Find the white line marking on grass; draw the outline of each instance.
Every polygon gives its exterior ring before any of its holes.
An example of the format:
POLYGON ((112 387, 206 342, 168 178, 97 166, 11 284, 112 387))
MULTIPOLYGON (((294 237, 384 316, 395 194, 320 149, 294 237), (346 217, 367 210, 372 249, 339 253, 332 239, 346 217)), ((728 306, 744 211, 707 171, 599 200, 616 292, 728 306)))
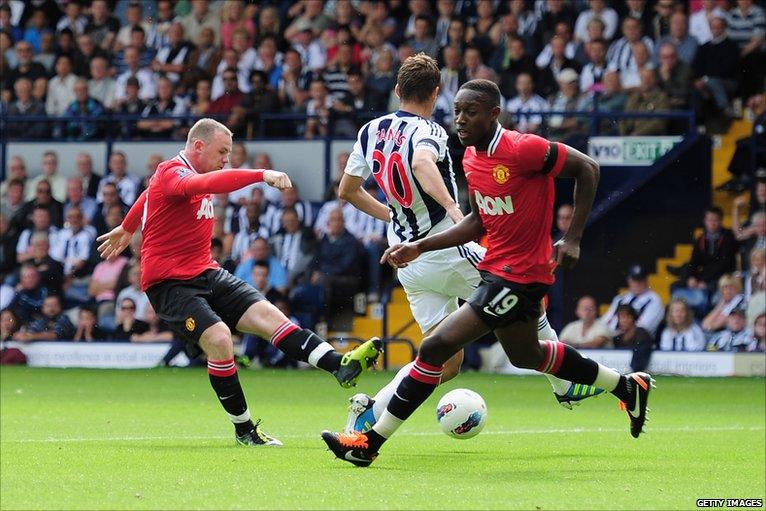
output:
MULTIPOLYGON (((211 440, 232 439, 230 435, 224 436, 220 435, 200 436, 161 436, 127 436, 103 437, 57 438, 0 440, 0 443, 68 443, 113 442, 140 442, 162 440, 211 440)), ((482 436, 491 435, 517 435, 540 434, 569 434, 626 432, 627 428, 561 428, 557 429, 530 429, 508 430, 491 430, 482 432, 482 436)), ((650 427, 650 434, 657 432, 706 432, 729 431, 764 431, 765 426, 722 426, 698 427, 689 426, 685 427, 650 427)), ((444 434, 438 431, 418 432, 408 432, 404 431, 396 436, 441 436, 444 434)), ((276 435, 280 438, 307 439, 318 438, 319 434, 314 435, 276 435)))

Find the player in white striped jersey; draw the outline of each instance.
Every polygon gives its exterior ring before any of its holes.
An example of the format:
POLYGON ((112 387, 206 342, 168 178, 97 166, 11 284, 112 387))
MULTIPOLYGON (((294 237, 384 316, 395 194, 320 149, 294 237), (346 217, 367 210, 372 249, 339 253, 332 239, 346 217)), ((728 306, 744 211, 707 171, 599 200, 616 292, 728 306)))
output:
MULTIPOLYGON (((370 215, 388 223, 388 240, 390 245, 414 241, 442 232, 461 220, 463 216, 457 201, 457 187, 447 146, 447 133, 441 126, 429 120, 439 91, 440 73, 436 61, 422 53, 406 59, 399 70, 395 92, 401 100, 400 110, 368 122, 360 130, 340 183, 339 192, 340 197, 370 215), (364 189, 363 183, 371 174, 387 198, 388 206, 382 204, 364 189)), ((482 280, 476 267, 486 250, 476 243, 472 242, 461 246, 424 254, 405 268, 398 269, 398 278, 406 293, 414 317, 425 336, 458 307, 458 299, 467 299, 482 280)), ((370 428, 385 409, 401 380, 408 375, 411 363, 400 370, 396 377, 373 398, 359 393, 350 399, 348 430, 362 431, 370 428)), ((592 387, 578 385, 577 394, 573 394, 574 385, 546 374, 552 384, 558 401, 570 409, 573 403, 597 393, 592 387)), ((458 374, 464 356, 461 351, 445 364, 441 382, 447 381, 458 374)), ((540 319, 538 332, 541 339, 558 340, 544 313, 540 319)))

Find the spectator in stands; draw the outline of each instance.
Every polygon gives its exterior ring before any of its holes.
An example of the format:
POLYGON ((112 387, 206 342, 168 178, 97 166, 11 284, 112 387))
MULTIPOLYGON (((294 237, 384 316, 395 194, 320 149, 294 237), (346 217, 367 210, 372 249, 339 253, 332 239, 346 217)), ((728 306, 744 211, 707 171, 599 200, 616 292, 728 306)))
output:
POLYGON ((34 60, 44 66, 48 75, 53 74, 55 62, 58 56, 63 55, 63 53, 59 53, 55 45, 55 36, 52 32, 48 31, 42 34, 40 40, 40 51, 35 55, 34 60))
POLYGON ((192 2, 192 12, 181 18, 180 21, 189 40, 197 40, 200 31, 205 27, 212 29, 215 34, 215 44, 220 45, 220 37, 221 21, 218 12, 210 9, 208 2, 192 2))
POLYGON ((105 202, 104 191, 104 187, 108 184, 114 184, 118 190, 119 196, 123 203, 129 206, 133 204, 138 196, 139 188, 139 184, 137 180, 127 174, 127 157, 123 151, 113 151, 109 157, 107 173, 101 180, 101 188, 98 198, 99 202, 105 202))
POLYGON ((146 310, 146 322, 148 326, 147 330, 143 333, 133 333, 130 338, 130 342, 169 342, 174 339, 174 335, 165 322, 161 320, 154 310, 150 303, 146 310))
POLYGON ((78 207, 71 207, 66 214, 67 227, 58 232, 55 245, 52 245, 51 256, 64 265, 64 276, 68 279, 74 277, 81 277, 89 262, 91 248, 95 240, 95 229, 84 225, 84 215, 78 207))
POLYGON ((186 60, 187 65, 186 70, 181 77, 181 82, 184 89, 192 88, 200 79, 206 79, 211 80, 216 74, 218 66, 222 58, 222 52, 220 47, 215 44, 215 34, 211 28, 205 27, 200 31, 198 38, 194 43, 197 45, 191 47, 191 51, 186 60))
POLYGON ((273 303, 280 299, 284 299, 284 295, 278 290, 271 285, 271 280, 269 275, 270 271, 270 264, 266 261, 255 261, 252 266, 251 273, 251 280, 254 286, 269 302, 273 303))
POLYGON ((68 2, 64 8, 64 16, 61 17, 56 24, 56 32, 59 33, 66 29, 70 30, 73 34, 79 35, 83 33, 87 24, 87 18, 82 15, 82 6, 77 2, 68 2))
POLYGON ((96 312, 93 308, 82 306, 78 312, 78 322, 76 331, 71 339, 76 342, 85 342, 102 341, 108 338, 107 334, 97 323, 96 312))
POLYGON ((151 64, 151 69, 156 73, 158 73, 170 79, 174 85, 178 84, 187 67, 190 56, 194 48, 191 44, 184 39, 184 29, 182 23, 176 22, 170 26, 168 33, 169 44, 158 51, 155 58, 151 64))
MULTIPOLYGON (((19 77, 13 84, 16 99, 8 105, 7 112, 9 116, 25 117, 26 116, 45 116, 46 114, 44 105, 32 96, 32 81, 25 77, 19 77)), ((43 139, 47 138, 50 130, 48 125, 43 121, 36 120, 32 121, 15 120, 7 124, 7 136, 11 139, 21 139, 25 138, 38 139, 43 139)))
POLYGON ((652 61, 650 52, 646 45, 641 42, 637 42, 632 46, 633 64, 634 64, 620 71, 620 75, 622 87, 627 91, 634 91, 641 87, 641 72, 646 69, 653 70, 655 67, 652 61))
POLYGON ((23 206, 11 220, 12 228, 20 231, 27 228, 33 227, 33 213, 36 208, 41 207, 47 210, 50 214, 50 224, 57 227, 61 226, 63 218, 62 208, 62 204, 51 197, 51 185, 45 180, 38 182, 35 188, 36 194, 33 200, 25 202, 23 206))
MULTIPOLYGON (((75 100, 66 108, 66 117, 83 118, 81 117, 97 119, 105 114, 104 106, 97 100, 89 96, 88 87, 88 83, 86 79, 82 78, 77 80, 74 86, 75 100)), ((99 123, 81 119, 69 121, 66 126, 66 134, 70 139, 79 140, 89 140, 94 139, 100 136, 104 130, 99 123)))
MULTIPOLYGON (((299 220, 303 227, 311 228, 314 220, 314 214, 312 206, 310 202, 300 198, 298 186, 294 184, 294 186, 281 191, 281 199, 278 206, 272 205, 269 209, 273 210, 266 214, 267 218, 264 221, 271 232, 275 233, 280 230, 282 215, 283 211, 287 208, 293 208, 298 216, 299 220)), ((266 169, 271 167, 262 167, 266 169)))
MULTIPOLYGON (((483 72, 491 71, 491 68, 485 65, 478 48, 468 46, 464 52, 463 64, 466 70, 466 78, 469 80, 479 78, 479 75, 483 72)), ((407 59, 400 56, 400 63, 407 59)))
POLYGON ((237 68, 229 67, 224 70, 221 76, 223 87, 223 94, 212 102, 208 108, 208 114, 212 115, 229 116, 225 123, 231 129, 236 129, 237 125, 240 121, 241 113, 235 109, 241 105, 244 98, 244 93, 240 89, 238 83, 237 68))
POLYGON ((559 336, 561 341, 579 349, 584 348, 606 348, 611 347, 612 332, 597 318, 597 303, 593 297, 587 295, 582 297, 578 300, 575 312, 578 320, 566 325, 559 336))
POLYGON ((134 334, 144 334, 149 328, 147 323, 136 318, 136 305, 131 298, 124 298, 119 304, 117 310, 114 333, 111 336, 113 340, 122 341, 129 341, 134 334))
MULTIPOLYGON (((667 94, 658 87, 654 70, 645 68, 640 71, 641 82, 639 88, 629 95, 624 111, 637 112, 663 112, 670 109, 670 100, 667 94)), ((620 129, 622 135, 642 136, 651 135, 662 135, 667 133, 668 119, 656 118, 636 118, 621 120, 620 129)))
POLYGON ((14 84, 21 78, 26 78, 33 82, 39 78, 47 78, 47 71, 43 65, 34 61, 34 49, 30 43, 22 40, 17 42, 15 46, 15 55, 17 62, 16 67, 11 69, 5 78, 7 83, 14 84))
POLYGON ((710 26, 711 22, 714 17, 725 17, 725 11, 718 6, 716 0, 702 0, 702 5, 700 9, 690 15, 689 20, 689 34, 695 38, 700 46, 710 41, 713 37, 710 26))
MULTIPOLYGON (((748 226, 737 230, 735 236, 740 245, 740 250, 743 269, 747 270, 750 252, 755 249, 766 249, 766 211, 761 210, 756 212, 752 215, 748 226)), ((739 225, 734 226, 739 228, 739 225)))
POLYGON ((117 281, 124 267, 128 262, 127 257, 121 255, 112 261, 103 260, 96 265, 92 274, 88 289, 88 294, 97 305, 98 309, 98 313, 99 323, 109 330, 114 321, 114 316, 116 292, 117 281))
POLYGON ((734 271, 737 248, 737 242, 731 230, 722 227, 723 213, 719 207, 710 207, 705 212, 703 223, 705 232, 695 241, 694 247, 690 261, 682 268, 681 275, 688 289, 714 289, 717 281, 725 274, 734 271))
POLYGON ((754 337, 757 343, 756 351, 766 351, 766 313, 761 313, 754 320, 752 329, 754 337))
POLYGON ((699 44, 695 38, 688 33, 688 20, 687 15, 680 11, 675 11, 670 18, 670 30, 669 34, 659 39, 655 47, 655 62, 659 64, 660 60, 660 48, 667 43, 671 44, 675 47, 679 59, 691 67, 699 44))
POLYGON ((710 27, 713 38, 699 48, 692 66, 694 71, 695 79, 694 86, 701 93, 703 98, 712 98, 718 111, 730 115, 734 115, 729 103, 730 98, 735 94, 738 88, 738 76, 740 60, 738 44, 727 35, 727 23, 724 18, 716 16, 710 20, 710 27))
POLYGON ((112 77, 108 75, 108 60, 102 57, 95 57, 90 63, 90 73, 91 77, 88 81, 88 87, 89 95, 100 102, 107 110, 112 111, 116 105, 116 100, 115 98, 117 86, 116 82, 112 77))
MULTIPOLYGON (((500 73, 499 86, 504 97, 512 97, 519 93, 516 87, 516 81, 518 76, 522 73, 526 73, 533 77, 537 76, 538 72, 537 68, 534 63, 534 58, 528 54, 526 44, 521 38, 514 36, 509 36, 502 47, 495 54, 493 67, 500 73)), ((459 72, 464 73, 461 68, 459 72)))
MULTIPOLYGON (((251 67, 256 70, 262 71, 266 74, 267 82, 273 89, 277 87, 281 76, 283 55, 277 48, 276 39, 270 36, 260 38, 257 51, 253 51, 253 63, 251 67)), ((247 36, 244 30, 240 29, 234 33, 234 49, 239 51, 242 56, 239 64, 246 58, 244 54, 252 49, 247 46, 247 36)), ((250 75, 250 70, 248 70, 248 78, 250 75)), ((249 93, 249 89, 243 91, 249 93)))
POLYGON ((566 55, 566 41, 563 37, 556 36, 549 44, 551 51, 550 59, 547 60, 543 66, 540 66, 540 57, 538 56, 536 63, 540 70, 541 82, 539 86, 541 93, 544 97, 549 97, 555 95, 558 91, 558 82, 560 73, 565 69, 569 69, 577 73, 579 66, 574 60, 566 55))
POLYGON ((197 116, 204 116, 207 112, 212 101, 211 98, 211 81, 206 78, 200 78, 196 83, 189 107, 189 114, 197 116))
POLYGON ((125 13, 125 22, 121 27, 117 33, 113 47, 114 51, 119 51, 132 44, 132 30, 135 28, 141 28, 146 35, 152 33, 152 25, 144 21, 144 13, 140 2, 131 0, 128 4, 125 13))
POLYGON ((611 44, 607 53, 607 59, 610 69, 616 70, 622 73, 627 70, 637 70, 638 66, 635 60, 633 52, 636 47, 636 43, 643 43, 650 55, 653 52, 654 44, 651 38, 642 34, 642 29, 641 22, 637 19, 630 17, 626 17, 622 23, 622 30, 623 36, 611 44))
POLYGON ((506 109, 511 115, 512 129, 524 133, 531 133, 535 134, 539 133, 543 119, 542 115, 538 112, 546 112, 550 109, 548 103, 540 96, 534 93, 534 82, 531 74, 523 72, 517 76, 515 89, 518 91, 518 95, 506 103, 506 109))
POLYGON ((287 111, 297 111, 303 107, 309 96, 308 92, 310 84, 314 76, 311 70, 304 68, 299 53, 294 49, 291 48, 285 51, 282 68, 282 74, 278 84, 277 91, 280 102, 287 111))
POLYGON ((140 54, 137 48, 130 46, 124 49, 124 59, 127 70, 117 76, 116 81, 115 99, 121 103, 128 97, 127 88, 129 79, 134 78, 138 81, 138 96, 141 100, 146 101, 153 99, 156 95, 156 87, 154 74, 150 68, 141 66, 140 61, 140 54))
MULTIPOLYGON (((13 335, 17 332, 20 327, 20 321, 10 309, 5 308, 0 311, 0 342, 5 342, 13 340, 13 335)), ((3 6, 0 6, 1 10, 3 6)))
POLYGON ((0 197, 5 198, 6 196, 9 184, 13 181, 21 181, 24 187, 24 192, 23 196, 25 201, 27 196, 26 189, 30 184, 27 174, 26 165, 23 158, 17 155, 13 155, 10 159, 8 166, 8 172, 5 179, 0 186, 0 197))
MULTIPOLYGON (((72 51, 71 55, 73 59, 73 71, 76 76, 90 78, 90 62, 97 57, 106 59, 109 62, 111 57, 109 53, 97 46, 90 35, 84 33, 76 37, 77 45, 72 51)), ((59 44, 61 40, 61 36, 59 36, 59 44)))
POLYGON ((269 268, 269 287, 274 288, 283 294, 287 289, 288 283, 287 272, 278 259, 272 255, 269 243, 266 238, 260 237, 256 237, 251 243, 247 253, 243 255, 242 260, 236 268, 235 275, 245 281, 252 285, 252 269, 256 262, 264 262, 268 264, 269 268))
POLYGON ((542 70, 550 67, 553 59, 559 61, 558 68, 559 70, 569 66, 579 70, 579 67, 573 59, 575 58, 577 47, 576 43, 572 41, 571 25, 565 22, 558 22, 555 26, 555 35, 536 57, 535 62, 536 66, 542 70), (572 62, 562 63, 565 59, 572 62), (553 45, 556 40, 557 44, 553 45))
POLYGON ((597 40, 605 40, 604 56, 608 47, 606 38, 604 34, 605 30, 605 23, 599 18, 594 18, 589 21, 587 26, 588 40, 577 42, 574 59, 579 65, 583 66, 588 63, 590 51, 590 42, 597 40))
POLYGON ((590 41, 587 28, 589 23, 592 19, 601 19, 605 26, 604 37, 611 40, 614 36, 618 27, 619 19, 617 12, 606 5, 605 0, 589 0, 588 4, 590 8, 581 12, 577 18, 574 30, 574 37, 576 41, 581 41, 586 42, 590 41))
MULTIPOLYGON (((16 247, 16 259, 19 264, 26 262, 33 257, 31 240, 34 235, 40 233, 46 235, 50 241, 52 246, 56 245, 59 232, 58 228, 51 224, 51 215, 49 210, 42 205, 38 205, 33 209, 31 217, 32 226, 22 231, 18 239, 16 247)), ((44 185, 41 182, 40 186, 44 185)))
POLYGON ((311 263, 314 255, 315 238, 310 228, 302 226, 299 215, 294 207, 287 207, 282 210, 282 230, 270 238, 272 251, 283 267, 287 270, 288 282, 288 287, 292 287, 297 280, 301 278, 311 263))
POLYGON ((655 335, 658 327, 664 316, 664 307, 660 298, 649 286, 647 282, 647 272, 639 265, 634 265, 629 268, 627 277, 628 291, 614 298, 606 314, 602 317, 602 321, 614 332, 618 329, 617 309, 621 305, 631 305, 637 314, 637 325, 648 331, 651 335, 655 335))
MULTIPOLYGON (((119 113, 125 115, 138 116, 145 108, 146 104, 139 96, 140 85, 138 79, 134 77, 127 78, 125 86, 125 97, 118 102, 119 106, 119 113)), ((134 138, 136 127, 136 121, 122 121, 120 124, 120 133, 124 139, 128 139, 134 138)))
POLYGON ((247 32, 249 46, 253 47, 257 33, 255 25, 252 19, 249 19, 244 16, 244 3, 240 0, 228 2, 221 8, 221 17, 223 21, 221 25, 221 47, 229 49, 232 45, 232 35, 235 30, 242 28, 247 32))
MULTIPOLYGON (((98 205, 94 217, 94 225, 99 235, 109 231, 109 225, 108 216, 113 209, 121 215, 126 214, 129 208, 124 203, 120 197, 116 184, 113 182, 105 182, 101 187, 101 200, 98 205)), ((113 217, 117 214, 112 212, 113 217)))
POLYGON ((290 27, 295 27, 294 34, 289 35, 285 31, 285 38, 291 42, 294 49, 299 52, 304 67, 316 73, 323 69, 326 64, 326 57, 322 47, 319 41, 315 39, 315 35, 312 30, 310 22, 298 18, 290 27))
POLYGON ((575 25, 575 15, 571 6, 562 1, 553 0, 551 1, 546 1, 544 6, 542 6, 542 13, 539 17, 536 35, 539 47, 543 46, 544 42, 550 41, 554 34, 556 27, 562 22, 571 27, 575 25))
MULTIPOLYGON (((315 285, 321 285, 325 290, 327 309, 334 315, 329 318, 329 329, 339 329, 335 320, 342 318, 349 322, 352 311, 353 296, 361 289, 361 264, 359 246, 358 242, 345 228, 342 210, 338 209, 329 214, 327 232, 317 246, 316 254, 311 264, 311 283, 315 285)), ((343 326, 348 329, 351 325, 344 322, 343 326)))
MULTIPOLYGON (((62 264, 50 256, 51 247, 48 236, 44 233, 35 233, 32 237, 30 242, 32 257, 25 262, 34 266, 37 270, 39 274, 41 284, 45 287, 53 294, 61 294, 64 278, 64 269, 62 264)), ((14 283, 16 282, 16 275, 13 275, 14 283)))
POLYGON ((304 132, 305 139, 312 139, 318 137, 323 137, 327 135, 327 126, 329 118, 329 112, 333 105, 333 99, 328 93, 326 85, 324 81, 320 79, 315 79, 311 84, 309 90, 309 100, 306 104, 306 109, 305 114, 310 117, 306 121, 304 132))
POLYGON ((135 306, 135 318, 143 321, 147 321, 147 314, 146 312, 149 307, 149 297, 141 289, 141 264, 132 264, 128 270, 128 281, 130 285, 124 288, 118 293, 115 301, 118 305, 123 303, 123 300, 127 298, 131 300, 135 306))
POLYGON ((647 369, 654 345, 654 341, 651 334, 645 329, 638 325, 639 321, 639 313, 630 304, 624 304, 617 307, 616 315, 618 322, 617 332, 612 341, 615 349, 628 349, 632 350, 633 354, 631 359, 630 366, 633 371, 643 371, 647 369))
POLYGON ((736 5, 727 15, 730 37, 740 47, 741 65, 741 96, 747 98, 754 94, 763 93, 766 54, 764 52, 764 41, 766 37, 766 16, 762 7, 754 4, 753 0, 737 0, 736 5))
POLYGON ((49 289, 42 284, 39 272, 32 264, 26 263, 21 266, 19 283, 15 289, 15 293, 8 307, 20 321, 20 325, 26 324, 28 321, 41 312, 44 300, 49 294, 49 289))
MULTIPOLYGON (((432 35, 431 21, 428 16, 420 15, 415 19, 414 28, 414 35, 407 40, 417 54, 422 52, 436 59, 439 49, 439 45, 432 35)), ((476 24, 483 23, 484 19, 479 19, 476 24)))
POLYGON ((43 152, 41 161, 42 165, 41 173, 28 181, 28 191, 35 195, 28 195, 26 200, 33 200, 36 196, 36 188, 38 183, 44 180, 48 182, 51 187, 53 198, 57 201, 62 202, 66 199, 67 187, 66 179, 58 173, 58 157, 56 152, 49 150, 43 152))
POLYGON ((77 173, 81 181, 83 190, 88 197, 96 199, 99 188, 99 184, 102 177, 94 172, 93 165, 93 161, 89 152, 79 152, 75 158, 77 173))
POLYGON ((607 63, 606 58, 607 44, 604 39, 593 39, 588 44, 588 61, 584 66, 580 75, 579 85, 581 93, 596 92, 604 92, 603 80, 607 70, 607 63))
POLYGON ((759 293, 766 292, 766 248, 757 247, 752 249, 749 254, 749 265, 747 270, 743 275, 745 299, 748 303, 753 295, 759 293))
MULTIPOLYGON (((247 133, 259 133, 258 129, 261 127, 260 114, 276 112, 280 111, 280 102, 278 94, 271 86, 268 81, 266 73, 258 70, 252 70, 250 77, 251 90, 243 98, 235 132, 244 133, 247 126, 247 133)), ((266 134, 271 132, 268 125, 266 125, 266 134)))
POLYGON ((739 279, 732 274, 724 274, 718 281, 718 301, 713 308, 704 318, 701 323, 702 328, 707 332, 718 332, 726 326, 728 315, 735 309, 742 308, 746 305, 744 296, 742 293, 742 285, 739 279))
MULTIPOLYGON (((67 180, 67 197, 63 207, 64 218, 66 218, 69 210, 73 208, 79 209, 82 213, 86 224, 91 225, 93 221, 97 206, 95 199, 84 194, 83 185, 83 181, 78 177, 72 177, 67 180)), ((81 155, 88 153, 80 153, 81 155)))
POLYGON ((120 23, 118 19, 111 15, 108 4, 105 0, 92 0, 90 11, 91 15, 88 18, 88 22, 85 28, 85 33, 91 37, 94 43, 106 51, 111 51, 115 39, 120 28, 120 23))
POLYGON ((71 103, 75 100, 74 87, 77 78, 72 72, 72 65, 70 57, 65 55, 60 55, 56 60, 55 68, 56 73, 50 80, 47 87, 46 106, 46 114, 53 117, 58 117, 63 116, 71 103))
POLYGON ((268 228, 261 219, 265 218, 261 215, 261 202, 249 202, 239 211, 244 211, 245 215, 239 218, 239 229, 229 234, 234 236, 231 245, 231 258, 236 262, 240 261, 250 244, 252 240, 258 237, 267 237, 271 234, 268 228))
POLYGON ((14 179, 7 182, 6 192, 5 196, 0 204, 0 213, 9 220, 17 214, 22 208, 24 204, 24 181, 18 179, 14 179))
POLYGON ((12 336, 15 341, 25 342, 66 340, 71 339, 74 335, 75 329, 67 315, 63 314, 60 298, 55 295, 46 296, 43 302, 40 317, 33 320, 25 327, 12 336))
POLYGON ((659 65, 655 71, 655 78, 659 88, 668 96, 669 102, 670 109, 684 109, 688 107, 693 72, 690 66, 684 61, 679 59, 675 46, 669 42, 659 45, 659 65))
MULTIPOLYGON (((586 140, 584 136, 584 124, 581 118, 574 116, 557 115, 548 117, 548 137, 552 140, 560 140, 569 145, 585 151, 586 140)), ((579 75, 574 69, 565 68, 558 75, 558 92, 550 101, 552 111, 577 111, 583 101, 579 92, 579 75)))
POLYGON ((758 342, 755 338, 750 330, 746 328, 746 316, 743 308, 733 308, 724 319, 725 324, 725 328, 712 336, 707 346, 708 351, 742 352, 749 351, 755 351, 758 346, 758 342))
MULTIPOLYGON (((174 88, 173 81, 164 75, 158 79, 158 97, 148 103, 141 115, 144 119, 138 121, 137 126, 138 133, 144 138, 155 138, 162 139, 177 138, 176 132, 182 121, 171 119, 150 119, 154 117, 164 117, 168 116, 177 117, 184 116, 187 112, 186 105, 180 97, 174 95, 174 88)), ((127 204, 133 203, 124 198, 127 204)))
POLYGON ((673 299, 669 304, 665 320, 666 325, 662 332, 660 339, 659 348, 664 351, 704 351, 706 344, 706 338, 704 332, 695 321, 693 313, 688 304, 683 299, 673 299))

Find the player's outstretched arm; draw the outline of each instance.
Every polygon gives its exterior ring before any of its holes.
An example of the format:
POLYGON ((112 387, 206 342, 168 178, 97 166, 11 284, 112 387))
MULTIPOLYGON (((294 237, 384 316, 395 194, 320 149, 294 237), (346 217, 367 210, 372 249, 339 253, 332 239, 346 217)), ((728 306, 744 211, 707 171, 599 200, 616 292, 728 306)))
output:
POLYGON ((364 180, 360 177, 344 173, 339 184, 339 198, 348 202, 358 209, 386 223, 390 221, 389 212, 387 207, 367 192, 363 187, 364 180))
POLYGON ((413 156, 412 168, 414 176, 420 184, 424 191, 446 210, 447 214, 456 224, 463 219, 463 213, 459 208, 457 202, 452 198, 436 165, 437 156, 432 151, 425 149, 415 149, 413 156))
POLYGON ((443 232, 423 239, 415 243, 397 244, 387 249, 381 259, 381 265, 387 262, 394 266, 400 268, 406 267, 409 262, 415 259, 422 253, 457 246, 479 238, 485 232, 474 197, 469 193, 469 201, 471 205, 471 212, 455 225, 443 232))
POLYGON ((224 169, 204 174, 191 174, 183 175, 176 179, 168 179, 163 182, 163 190, 170 195, 184 195, 189 196, 207 193, 213 194, 222 193, 229 193, 254 183, 263 181, 277 188, 288 188, 292 186, 288 176, 284 173, 266 169, 224 169))
POLYGON ((600 169, 598 163, 588 156, 571 147, 566 147, 567 156, 561 171, 557 177, 562 178, 575 178, 574 199, 574 208, 572 221, 570 227, 561 240, 557 241, 554 246, 554 256, 558 265, 571 268, 578 262, 580 253, 580 243, 586 222, 592 207, 600 174, 600 169))

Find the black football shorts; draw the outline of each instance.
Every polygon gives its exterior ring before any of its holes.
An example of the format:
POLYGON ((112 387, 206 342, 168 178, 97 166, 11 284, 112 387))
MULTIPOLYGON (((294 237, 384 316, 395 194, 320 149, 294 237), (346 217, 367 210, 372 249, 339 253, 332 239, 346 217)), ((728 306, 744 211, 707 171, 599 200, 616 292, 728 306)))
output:
POLYGON ((524 321, 538 318, 541 313, 541 301, 549 289, 548 285, 535 283, 531 284, 521 284, 508 281, 489 272, 481 271, 482 281, 467 301, 472 308, 490 329, 494 330, 518 321, 524 321))
POLYGON ((207 270, 196 277, 186 280, 166 280, 152 286, 145 291, 158 316, 176 332, 188 341, 198 343, 201 335, 207 328, 222 320, 232 331, 236 330, 237 323, 252 304, 265 299, 256 289, 227 271, 219 268, 207 270))

